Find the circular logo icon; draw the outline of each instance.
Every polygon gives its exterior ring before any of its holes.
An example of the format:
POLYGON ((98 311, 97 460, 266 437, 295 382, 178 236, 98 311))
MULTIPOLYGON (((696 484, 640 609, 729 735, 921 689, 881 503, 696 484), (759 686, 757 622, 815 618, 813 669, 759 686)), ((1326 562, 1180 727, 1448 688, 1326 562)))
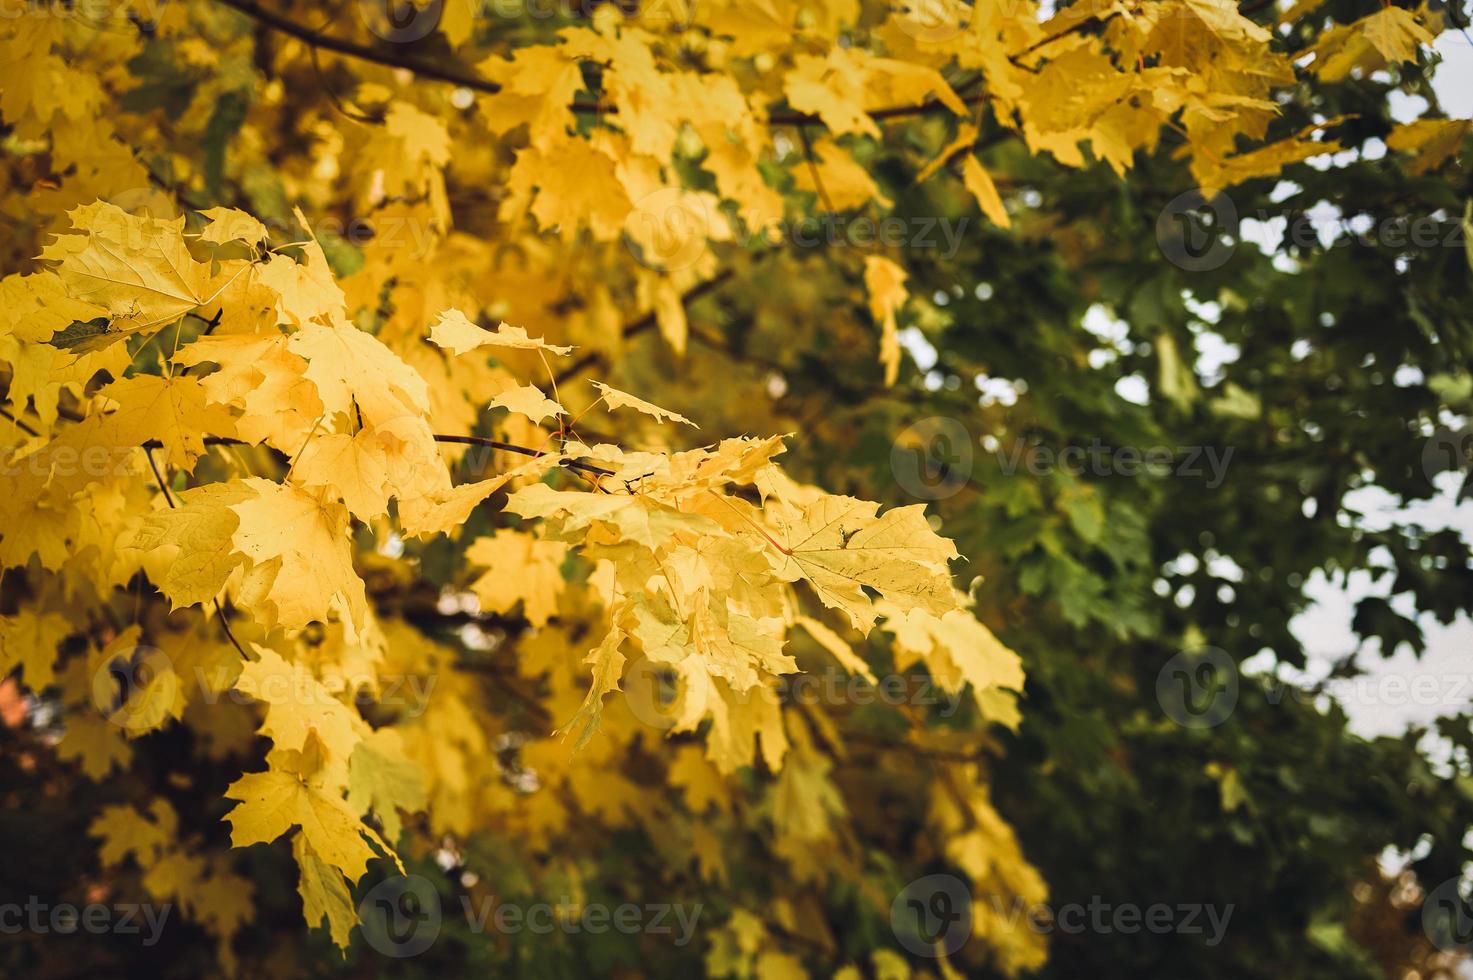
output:
POLYGON ((893 933, 902 946, 915 955, 934 958, 953 954, 965 944, 972 931, 971 896, 963 881, 954 875, 937 873, 914 880, 894 898, 891 909, 891 922, 893 933))
POLYGON ((710 205, 705 196, 670 187, 660 189, 640 199, 626 217, 624 224, 627 246, 636 259, 647 266, 673 272, 694 265, 705 254, 714 219, 710 205))
POLYGON ((131 733, 141 733, 159 727, 168 716, 176 701, 179 691, 179 682, 168 657, 160 650, 152 646, 141 645, 118 650, 97 668, 92 676, 91 693, 94 704, 107 720, 131 733))
POLYGON ((1429 481, 1444 472, 1458 472, 1468 470, 1473 463, 1473 428, 1466 427, 1456 431, 1444 426, 1439 426, 1424 444, 1422 455, 1423 471, 1429 481))
POLYGON ((426 951, 439 935, 442 919, 439 895, 433 884, 422 875, 408 874, 389 878, 377 885, 366 894, 358 909, 360 923, 365 939, 372 948, 383 955, 398 958, 412 957, 426 951))
POLYGON ((970 434, 962 423, 951 417, 934 416, 918 421, 905 429, 892 444, 891 459, 892 473, 899 485, 912 496, 924 500, 940 500, 954 495, 966 485, 971 473, 973 462, 973 449, 970 434))
POLYGON ((895 21, 902 31, 917 41, 926 44, 938 44, 946 42, 959 35, 966 28, 962 20, 970 8, 953 0, 899 0, 892 9, 896 15, 895 21))
POLYGON ((1426 895, 1422 908, 1422 924, 1425 935, 1438 949, 1447 952, 1467 953, 1473 946, 1473 917, 1463 893, 1461 878, 1452 878, 1442 883, 1426 895))
POLYGON ((1239 675, 1233 659, 1225 651, 1215 648, 1205 648, 1201 650, 1179 652, 1167 661, 1158 674, 1156 685, 1157 699, 1164 712, 1179 725, 1195 729, 1212 728, 1226 721, 1236 706, 1239 690, 1239 675))
MULTIPOLYGON (((384 40, 394 43, 412 43, 423 39, 439 26, 445 0, 359 0, 358 7, 360 18, 371 33, 384 40)), ((454 2, 472 2, 472 0, 454 0, 454 2)))
POLYGON ((1161 251, 1171 263, 1189 272, 1208 271, 1221 267, 1235 252, 1240 223, 1236 207, 1227 195, 1219 192, 1208 201, 1196 189, 1179 195, 1166 205, 1156 220, 1156 237, 1161 251))
POLYGON ((675 665, 658 663, 641 656, 626 667, 621 683, 629 709, 641 723, 663 731, 673 728, 683 719, 699 718, 704 712, 709 690, 709 679, 701 668, 681 669, 675 665))

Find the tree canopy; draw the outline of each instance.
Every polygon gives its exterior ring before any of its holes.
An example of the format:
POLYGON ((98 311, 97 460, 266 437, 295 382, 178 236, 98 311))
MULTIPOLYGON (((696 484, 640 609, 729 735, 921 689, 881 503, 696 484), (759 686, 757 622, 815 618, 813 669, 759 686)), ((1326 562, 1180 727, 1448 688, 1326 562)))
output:
POLYGON ((1366 487, 1417 502, 1466 482, 1473 340, 1469 120, 1446 118, 1431 84, 1436 36, 1463 23, 1452 6, 1356 0, 1116 0, 1056 5, 1020 0, 632 0, 628 2, 108 0, 21 5, 0 20, 0 433, 6 441, 0 500, 0 792, 10 840, 3 894, 31 923, 7 935, 0 963, 44 975, 705 975, 717 977, 1431 976, 1463 958, 1457 889, 1473 812, 1467 691, 1449 692, 1437 736, 1357 737, 1334 699, 1286 695, 1281 673, 1307 662, 1292 625, 1313 578, 1370 571, 1383 589, 1359 603, 1338 679, 1469 612, 1473 570, 1458 532, 1361 512, 1366 487), (65 905, 110 910, 98 928, 56 925, 65 905), (129 933, 112 914, 130 902, 164 915, 129 933), (1253 245, 1245 221, 1279 238, 1253 245))

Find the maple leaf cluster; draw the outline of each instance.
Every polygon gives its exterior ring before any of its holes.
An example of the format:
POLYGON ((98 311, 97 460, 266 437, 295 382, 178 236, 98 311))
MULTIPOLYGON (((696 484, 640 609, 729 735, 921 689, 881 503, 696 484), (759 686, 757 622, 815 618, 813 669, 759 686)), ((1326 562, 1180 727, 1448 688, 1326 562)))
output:
MULTIPOLYGON (((892 745, 935 754, 938 775, 913 786, 928 843, 905 861, 946 860, 981 888, 1037 902, 1046 889, 990 800, 983 758, 992 726, 1016 727, 1024 672, 953 579, 962 557, 922 504, 892 507, 811 485, 780 466, 786 429, 755 409, 749 426, 709 440, 697 425, 721 386, 663 407, 640 397, 704 339, 687 307, 783 245, 751 248, 750 238, 820 200, 830 212, 889 208, 867 160, 898 123, 925 122, 915 180, 956 183, 995 230, 1031 221, 994 147, 1080 169, 1101 161, 1118 177, 1167 139, 1205 195, 1336 150, 1332 119, 1270 138, 1282 96, 1306 70, 1329 82, 1415 59, 1439 15, 1392 6, 1326 33, 1299 66, 1229 0, 1084 4, 1043 17, 1033 4, 934 2, 915 10, 849 2, 703 0, 678 19, 605 5, 572 23, 501 37, 466 2, 449 1, 424 54, 354 24, 320 35, 305 12, 229 1, 170 4, 102 31, 71 18, 30 16, 0 22, 0 106, 11 185, 26 180, 0 278, 5 470, 0 497, 0 671, 53 702, 64 720, 55 755, 102 785, 140 778, 150 744, 185 729, 199 758, 234 769, 214 814, 236 849, 276 841, 293 856, 304 919, 346 948, 358 919, 353 890, 375 865, 385 873, 485 836, 572 854, 581 826, 638 827, 658 839, 678 816, 674 858, 715 886, 733 876, 714 827, 757 821, 803 895, 770 915, 739 904, 712 947, 711 971, 786 976, 801 968, 780 937, 811 917, 827 874, 861 883, 867 854, 833 770, 844 761, 848 707, 814 709, 782 695, 786 679, 820 668, 874 681, 880 663, 969 701, 956 730, 908 709, 892 745)), ((253 914, 253 888, 236 863, 144 780, 90 823, 105 868, 135 863, 149 896, 175 901, 216 940, 227 971, 253 914)), ((903 257, 877 248, 834 259, 845 290, 829 324, 836 347, 863 346, 886 388, 900 377, 908 276, 903 257)), ((971 911, 989 961, 1010 974, 1043 961, 1044 942, 978 902, 971 911)), ((1388 141, 1432 169, 1454 152, 1467 122, 1419 121, 1388 141)))

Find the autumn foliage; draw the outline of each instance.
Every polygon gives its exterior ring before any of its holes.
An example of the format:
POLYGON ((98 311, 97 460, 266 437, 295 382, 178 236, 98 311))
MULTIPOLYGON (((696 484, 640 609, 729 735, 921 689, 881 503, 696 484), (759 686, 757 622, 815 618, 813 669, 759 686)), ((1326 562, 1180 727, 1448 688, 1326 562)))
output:
MULTIPOLYGON (((871 238, 797 261, 790 227, 820 212, 881 222, 922 190, 991 235, 1040 234, 1049 217, 1008 188, 1029 161, 1129 182, 1136 161, 1164 154, 1205 198, 1339 150, 1336 115, 1284 130, 1283 106, 1308 79, 1330 84, 1415 61, 1441 17, 1425 7, 1385 6, 1319 34, 1306 59, 1276 31, 1311 12, 1216 0, 1080 3, 1043 17, 1035 3, 664 2, 513 15, 463 0, 411 9, 195 0, 68 15, 48 6, 0 23, 4 240, 0 343, 5 382, 0 667, 56 720, 17 749, 78 800, 76 849, 96 857, 70 887, 166 903, 206 940, 170 954, 208 971, 249 974, 338 962, 379 963, 358 932, 362 897, 379 882, 414 873, 443 887, 443 901, 516 894, 699 904, 706 911, 689 950, 644 935, 593 956, 597 970, 697 963, 713 976, 1024 973, 1045 964, 1047 937, 1007 916, 1010 903, 1043 903, 1049 888, 992 800, 990 763, 1029 711, 1022 660, 998 639, 1010 607, 978 600, 979 575, 926 502, 863 478, 826 480, 812 463, 835 437, 823 405, 791 406, 775 337, 801 334, 848 401, 900 399, 911 381, 901 328, 935 321, 931 296, 912 292, 906 244, 871 238), (897 939, 890 904, 909 881, 942 868, 970 882, 971 941, 958 951, 897 939), (900 683, 890 704, 792 696, 801 675, 900 683), (783 281, 753 318, 753 344, 722 330, 721 295, 763 295, 762 276, 783 281)), ((1428 118, 1387 139, 1427 172, 1454 155, 1468 123, 1428 118)), ((455 958, 538 971, 501 938, 456 935, 455 958)))

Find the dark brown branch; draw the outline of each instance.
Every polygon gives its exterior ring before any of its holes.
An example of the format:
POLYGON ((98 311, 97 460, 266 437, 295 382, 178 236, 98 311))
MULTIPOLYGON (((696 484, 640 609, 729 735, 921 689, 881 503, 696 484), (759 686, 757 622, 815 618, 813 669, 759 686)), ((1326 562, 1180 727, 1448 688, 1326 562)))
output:
MULTIPOLYGON (((915 115, 920 115, 948 108, 940 99, 932 99, 915 105, 890 107, 867 111, 867 114, 875 121, 883 121, 915 115)), ((770 113, 766 121, 771 125, 785 125, 802 126, 817 125, 821 123, 821 118, 815 114, 791 111, 770 113)), ((984 93, 962 98, 960 102, 968 107, 986 101, 988 95, 984 93)))
MULTIPOLYGON (((734 269, 729 267, 711 278, 703 281, 681 295, 682 305, 687 305, 720 287, 734 276, 734 269)), ((603 355, 595 350, 582 355, 555 374, 555 381, 560 384, 569 380, 603 361, 603 355)), ((620 333, 626 339, 653 328, 658 322, 657 313, 653 310, 643 316, 625 325, 620 333)))
MULTIPOLYGON (((319 48, 389 67, 405 69, 419 76, 445 82, 488 94, 497 94, 501 89, 500 84, 463 68, 453 67, 405 53, 388 51, 315 31, 251 0, 219 0, 224 4, 270 28, 294 38, 313 48, 319 48)), ((946 107, 942 102, 933 99, 916 105, 890 107, 869 111, 870 117, 878 121, 928 113, 946 107)), ((815 125, 822 122, 817 115, 799 112, 779 112, 769 115, 768 123, 772 125, 815 125)), ((569 106, 573 112, 608 114, 617 113, 617 107, 584 100, 576 100, 569 106)), ((985 100, 985 94, 962 99, 967 106, 985 100)))
POLYGON ((946 762, 966 763, 979 761, 990 754, 986 747, 980 747, 970 752, 963 752, 925 746, 864 732, 845 729, 842 733, 847 742, 872 745, 880 749, 903 752, 916 756, 946 762))
MULTIPOLYGON (((462 436, 433 434, 436 442, 482 446, 519 454, 535 458, 549 455, 543 451, 475 436, 462 436)), ((603 476, 612 476, 615 471, 576 460, 562 460, 559 465, 582 472, 603 476)))
MULTIPOLYGON (((435 442, 481 446, 535 458, 550 455, 544 451, 476 436, 463 436, 434 433, 435 442)), ((576 460, 562 460, 559 465, 571 469, 600 476, 612 476, 615 471, 576 460)), ((208 436, 203 439, 205 445, 254 447, 256 444, 229 437, 208 436)), ((163 447, 159 440, 150 440, 141 445, 146 452, 163 447)))
POLYGON ((23 431, 34 437, 39 436, 39 432, 23 421, 17 418, 6 409, 0 407, 0 417, 7 419, 23 431))
POLYGON ((301 41, 310 47, 323 49, 390 67, 406 69, 420 76, 462 86, 474 90, 492 94, 500 91, 501 85, 469 72, 449 68, 435 62, 403 53, 391 53, 345 39, 315 31, 250 0, 220 0, 226 5, 272 29, 301 41))

